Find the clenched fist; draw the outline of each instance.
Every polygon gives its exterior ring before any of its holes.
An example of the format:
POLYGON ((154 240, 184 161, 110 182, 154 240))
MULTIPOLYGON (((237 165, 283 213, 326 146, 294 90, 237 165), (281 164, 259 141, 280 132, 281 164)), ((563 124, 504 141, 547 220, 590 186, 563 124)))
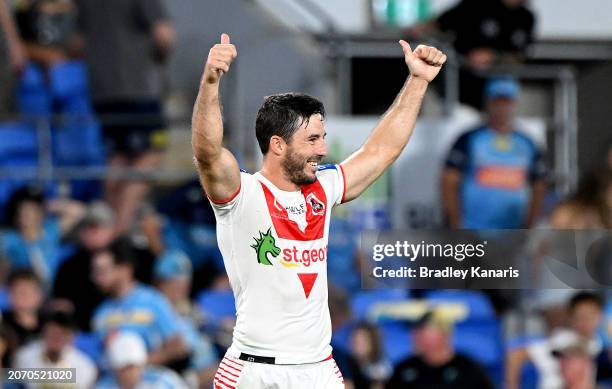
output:
POLYGON ((235 46, 231 44, 229 35, 225 34, 221 34, 221 42, 215 45, 210 49, 204 72, 204 77, 205 82, 211 84, 218 83, 222 75, 228 72, 231 64, 237 56, 237 51, 235 46))
POLYGON ((410 74, 414 77, 420 78, 430 82, 438 75, 442 66, 447 61, 447 56, 442 51, 430 46, 420 45, 413 51, 408 43, 401 39, 399 42, 403 49, 406 63, 410 69, 410 74))

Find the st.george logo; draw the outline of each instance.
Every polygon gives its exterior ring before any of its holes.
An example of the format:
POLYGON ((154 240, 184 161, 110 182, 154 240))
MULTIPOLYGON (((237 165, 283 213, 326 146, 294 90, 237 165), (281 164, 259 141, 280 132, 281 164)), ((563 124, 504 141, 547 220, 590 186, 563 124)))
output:
POLYGON ((281 253, 281 249, 276 245, 275 239, 271 232, 271 228, 270 227, 266 233, 259 232, 259 238, 254 238, 255 242, 256 243, 250 246, 255 249, 257 256, 258 263, 260 264, 272 266, 273 265, 268 258, 268 254, 270 254, 275 258, 281 253))

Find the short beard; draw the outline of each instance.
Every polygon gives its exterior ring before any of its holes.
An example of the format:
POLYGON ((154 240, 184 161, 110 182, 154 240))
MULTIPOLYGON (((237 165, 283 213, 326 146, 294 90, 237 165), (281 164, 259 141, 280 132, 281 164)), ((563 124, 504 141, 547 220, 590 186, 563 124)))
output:
POLYGON ((284 174, 293 184, 300 186, 312 184, 316 181, 316 176, 310 177, 305 173, 305 169, 307 164, 306 159, 302 156, 296 153, 292 152, 288 152, 286 156, 281 163, 284 174))

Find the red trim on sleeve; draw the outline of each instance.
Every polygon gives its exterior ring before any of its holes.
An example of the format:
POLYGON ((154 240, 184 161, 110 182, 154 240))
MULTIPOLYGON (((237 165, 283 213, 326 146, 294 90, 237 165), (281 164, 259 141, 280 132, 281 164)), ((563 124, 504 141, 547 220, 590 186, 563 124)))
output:
POLYGON ((214 200, 207 195, 207 197, 209 200, 211 202, 217 205, 223 205, 228 203, 232 201, 237 197, 241 190, 241 184, 240 184, 236 192, 230 197, 226 199, 220 200, 214 200))
POLYGON ((341 200, 341 204, 345 202, 346 190, 346 178, 344 170, 342 166, 343 165, 338 164, 339 167, 342 174, 343 180, 343 192, 341 200))

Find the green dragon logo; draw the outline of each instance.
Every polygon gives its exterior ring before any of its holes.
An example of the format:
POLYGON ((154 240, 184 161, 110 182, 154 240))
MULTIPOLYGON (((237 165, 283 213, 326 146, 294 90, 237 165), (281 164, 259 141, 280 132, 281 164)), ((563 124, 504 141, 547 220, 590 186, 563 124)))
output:
POLYGON ((264 235, 260 230, 259 234, 259 238, 254 238, 255 242, 256 243, 250 246, 256 250, 258 263, 272 266, 272 264, 268 258, 268 253, 270 253, 273 257, 277 257, 280 253, 281 249, 275 245, 275 239, 271 233, 271 229, 270 227, 264 235))

